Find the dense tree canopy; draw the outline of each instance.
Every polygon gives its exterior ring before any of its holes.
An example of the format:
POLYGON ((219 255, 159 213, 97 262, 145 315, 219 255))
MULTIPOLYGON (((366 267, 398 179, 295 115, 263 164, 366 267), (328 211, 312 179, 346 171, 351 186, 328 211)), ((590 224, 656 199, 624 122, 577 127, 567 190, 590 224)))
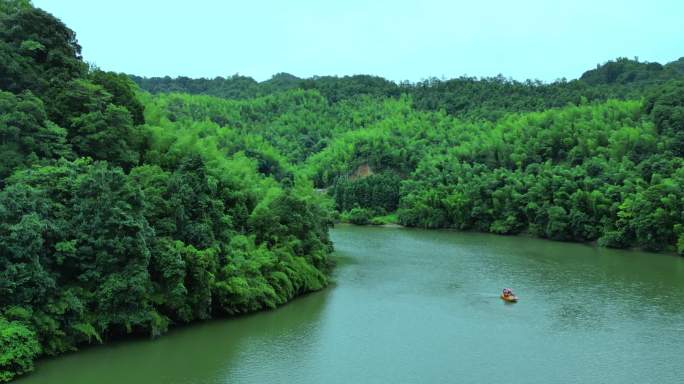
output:
POLYGON ((0 16, 0 89, 17 93, 27 90, 34 92, 45 102, 49 113, 59 108, 51 102, 53 98, 66 83, 85 74, 86 66, 82 61, 80 56, 81 48, 78 44, 74 32, 53 16, 42 10, 34 8, 22 1, 11 1, 3 0, 0 16))
MULTIPOLYGON (((173 324, 275 307, 303 293, 325 287, 331 266, 328 256, 332 249, 327 230, 330 223, 326 201, 307 180, 294 174, 291 163, 259 134, 248 135, 202 119, 155 120, 155 105, 149 113, 150 124, 145 124, 145 108, 130 77, 85 66, 74 33, 56 18, 24 1, 0 0, 0 383, 32 370, 35 358, 73 350, 85 343, 103 342, 127 334, 161 335, 173 324)), ((263 108, 273 108, 278 99, 244 112, 258 122, 263 108)))
MULTIPOLYGON (((148 115, 159 125, 191 127, 221 142, 226 153, 242 151, 259 160, 261 172, 268 174, 291 172, 310 178, 318 188, 327 189, 343 219, 358 223, 370 223, 372 218, 396 211, 398 223, 411 226, 485 231, 506 234, 527 233, 556 240, 595 241, 611 247, 640 247, 651 250, 684 250, 682 236, 681 147, 683 88, 680 79, 650 85, 638 100, 612 101, 607 94, 591 102, 582 94, 578 103, 536 112, 516 113, 518 105, 502 106, 512 109, 493 121, 481 118, 461 119, 443 111, 433 112, 419 109, 411 96, 381 99, 366 95, 330 103, 316 90, 293 90, 247 100, 233 100, 165 93, 146 100, 148 115), (243 136, 263 138, 237 145, 243 136)), ((488 109, 485 101, 478 108, 488 109)), ((592 92, 601 92, 601 88, 591 88, 592 92)))
POLYGON ((275 75, 270 79, 260 83, 250 78, 236 75, 228 78, 202 79, 192 79, 185 77, 146 78, 135 76, 130 76, 143 89, 155 94, 175 92, 207 95, 231 99, 247 99, 295 89, 316 90, 331 104, 359 98, 398 98, 402 95, 410 95, 414 108, 429 111, 444 111, 451 115, 468 118, 495 120, 510 112, 540 111, 544 109, 562 107, 569 104, 578 105, 584 102, 604 101, 610 98, 627 99, 639 99, 650 89, 670 80, 684 78, 684 58, 664 65, 657 63, 641 62, 637 59, 617 58, 586 72, 577 80, 561 79, 551 83, 530 80, 523 82, 508 79, 502 76, 487 78, 462 77, 448 80, 430 78, 416 83, 404 82, 398 84, 376 76, 360 75, 339 77, 329 76, 316 76, 306 79, 283 73, 275 75))

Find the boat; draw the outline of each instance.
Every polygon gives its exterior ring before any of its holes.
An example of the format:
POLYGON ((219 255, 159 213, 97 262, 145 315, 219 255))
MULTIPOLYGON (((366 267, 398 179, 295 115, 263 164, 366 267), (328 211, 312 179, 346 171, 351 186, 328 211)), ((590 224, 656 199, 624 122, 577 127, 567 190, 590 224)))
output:
POLYGON ((518 301, 518 297, 514 295, 504 296, 503 294, 499 297, 505 301, 510 302, 516 302, 518 301))

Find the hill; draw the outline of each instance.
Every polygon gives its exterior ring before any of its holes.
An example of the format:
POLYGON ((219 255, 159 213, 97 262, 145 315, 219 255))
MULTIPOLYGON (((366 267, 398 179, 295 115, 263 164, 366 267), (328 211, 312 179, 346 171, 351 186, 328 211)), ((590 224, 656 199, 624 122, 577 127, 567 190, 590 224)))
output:
POLYGON ((446 80, 432 78, 415 83, 403 82, 399 84, 376 76, 360 75, 339 77, 331 76, 318 76, 306 79, 283 73, 275 75, 270 79, 260 83, 251 78, 237 75, 228 78, 202 79, 191 79, 184 77, 144 78, 136 76, 130 76, 142 89, 154 94, 175 92, 207 95, 231 99, 245 99, 262 96, 297 88, 317 91, 331 103, 367 96, 378 98, 398 98, 402 95, 409 95, 416 109, 431 111, 443 110, 448 114, 464 118, 482 118, 494 121, 509 112, 541 111, 545 109, 611 99, 638 99, 652 89, 669 81, 684 78, 684 58, 664 65, 623 58, 619 58, 587 71, 578 79, 570 81, 563 79, 550 83, 529 80, 522 82, 500 76, 492 78, 463 77, 446 80))

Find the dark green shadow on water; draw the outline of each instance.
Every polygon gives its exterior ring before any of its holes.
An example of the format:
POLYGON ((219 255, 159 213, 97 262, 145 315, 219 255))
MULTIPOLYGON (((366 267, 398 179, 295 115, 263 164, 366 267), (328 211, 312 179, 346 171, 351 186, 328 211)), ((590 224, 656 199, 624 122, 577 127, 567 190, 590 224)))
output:
POLYGON ((330 292, 330 288, 308 294, 279 309, 224 319, 214 319, 177 328, 157 339, 122 340, 105 345, 87 347, 80 351, 53 358, 44 358, 37 362, 37 368, 33 373, 14 381, 19 384, 138 384, 162 383, 173 384, 206 383, 220 383, 246 344, 265 343, 279 337, 286 337, 297 339, 306 337, 325 308, 326 298, 330 292))

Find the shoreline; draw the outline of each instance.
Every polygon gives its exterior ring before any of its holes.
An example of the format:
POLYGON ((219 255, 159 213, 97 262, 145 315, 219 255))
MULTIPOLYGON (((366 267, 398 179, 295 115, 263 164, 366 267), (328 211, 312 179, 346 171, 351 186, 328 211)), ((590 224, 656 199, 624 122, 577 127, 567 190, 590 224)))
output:
POLYGON ((597 240, 590 241, 557 240, 535 236, 527 232, 523 232, 515 234, 502 234, 472 230, 462 230, 454 228, 432 228, 412 227, 403 225, 396 223, 391 223, 375 225, 370 223, 368 224, 356 224, 344 221, 337 221, 333 225, 345 225, 361 227, 376 227, 383 228, 406 229, 416 229, 430 231, 442 231, 466 233, 473 233, 506 237, 517 237, 534 239, 559 243, 578 244, 587 246, 598 249, 617 250, 635 252, 642 252, 651 254, 666 255, 676 257, 684 257, 684 255, 680 255, 673 249, 668 249, 661 251, 652 251, 637 247, 623 248, 619 248, 607 247, 599 245, 597 240))

